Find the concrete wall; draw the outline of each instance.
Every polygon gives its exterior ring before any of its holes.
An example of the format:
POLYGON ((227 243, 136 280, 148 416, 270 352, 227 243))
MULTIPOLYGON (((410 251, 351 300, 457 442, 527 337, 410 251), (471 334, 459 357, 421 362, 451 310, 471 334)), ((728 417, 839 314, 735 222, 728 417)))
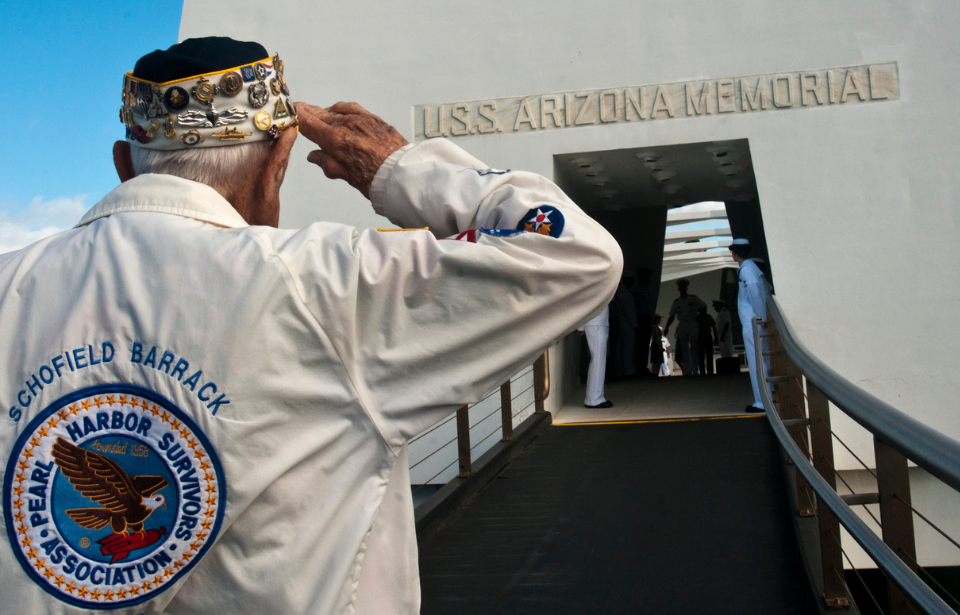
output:
MULTIPOLYGON (((327 106, 339 100, 357 100, 414 138, 414 105, 647 84, 655 84, 897 62, 899 99, 866 104, 797 105, 787 110, 733 113, 519 133, 464 136, 455 141, 493 167, 525 169, 551 176, 553 154, 748 138, 778 296, 800 337, 816 355, 850 380, 942 432, 960 439, 960 414, 956 410, 960 337, 949 333, 960 312, 960 156, 956 90, 960 80, 960 3, 941 1, 872 1, 787 3, 774 0, 663 2, 518 2, 495 0, 482 3, 289 2, 268 6, 248 0, 227 3, 186 0, 180 37, 219 34, 260 41, 286 59, 286 77, 296 98, 327 106)), ((301 137, 283 189, 283 226, 294 227, 325 218, 363 227, 387 224, 344 182, 330 182, 303 160, 311 146, 301 137)), ((872 460, 870 436, 838 418, 833 425, 858 453, 872 460)), ((838 465, 857 468, 854 459, 838 446, 838 465)))

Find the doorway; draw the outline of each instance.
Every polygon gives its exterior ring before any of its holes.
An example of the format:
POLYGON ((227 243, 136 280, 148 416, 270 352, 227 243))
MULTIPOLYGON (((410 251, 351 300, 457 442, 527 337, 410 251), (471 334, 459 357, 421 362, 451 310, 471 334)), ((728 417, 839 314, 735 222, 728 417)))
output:
MULTIPOLYGON (((672 301, 677 295, 676 279, 685 278, 691 282, 691 294, 698 294, 709 306, 713 299, 724 299, 731 314, 736 350, 742 351, 742 338, 736 312, 737 286, 736 266, 727 249, 734 237, 747 237, 753 247, 752 257, 761 259, 768 279, 773 282, 756 179, 748 139, 730 140, 559 154, 554 156, 554 180, 576 203, 612 233, 624 253, 624 281, 635 286, 639 270, 649 269, 651 281, 645 292, 651 313, 661 313, 664 325, 672 301)), ((610 380, 618 380, 616 348, 617 323, 611 322, 610 380)), ((579 363, 567 359, 563 381, 579 381, 579 363)), ((637 348, 635 359, 638 371, 650 355, 637 348)), ((580 400, 565 398, 577 395, 568 384, 560 394, 572 405, 580 400)), ((614 414, 619 417, 632 405, 627 399, 614 414)), ((739 399, 729 404, 731 409, 742 411, 744 404, 739 399)), ((743 388, 743 398, 751 397, 748 381, 743 388)), ((647 418, 654 418, 658 411, 646 408, 647 418)), ((580 356, 580 338, 568 342, 576 346, 580 356)))

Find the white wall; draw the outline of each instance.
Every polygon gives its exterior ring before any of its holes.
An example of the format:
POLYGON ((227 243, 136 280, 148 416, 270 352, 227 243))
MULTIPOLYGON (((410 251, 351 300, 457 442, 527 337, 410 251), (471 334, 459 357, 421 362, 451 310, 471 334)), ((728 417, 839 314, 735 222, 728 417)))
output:
MULTIPOLYGON (((743 138, 749 139, 778 297, 801 339, 821 359, 855 383, 937 429, 960 439, 960 417, 954 396, 960 382, 960 337, 951 333, 960 313, 960 147, 956 89, 960 86, 960 3, 940 1, 870 1, 790 3, 772 0, 664 2, 490 1, 483 3, 387 2, 206 2, 186 0, 180 38, 217 34, 256 40, 281 53, 295 98, 326 106, 340 100, 357 100, 413 138, 413 105, 499 97, 892 62, 898 63, 901 99, 889 102, 641 122, 520 134, 481 135, 459 138, 457 142, 493 167, 526 169, 551 176, 553 154, 561 153, 743 138)), ((321 218, 365 227, 385 224, 345 182, 330 183, 304 161, 309 146, 301 136, 283 191, 283 226, 299 226, 321 218)), ((835 427, 859 452, 871 458, 869 437, 835 418, 835 427)), ((838 465, 852 469, 858 464, 838 447, 838 465)))

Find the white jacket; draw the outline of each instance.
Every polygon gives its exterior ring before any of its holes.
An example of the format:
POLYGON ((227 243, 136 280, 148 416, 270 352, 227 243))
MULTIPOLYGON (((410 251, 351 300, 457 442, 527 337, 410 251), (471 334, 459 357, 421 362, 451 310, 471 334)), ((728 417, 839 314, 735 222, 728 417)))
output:
POLYGON ((621 252, 611 236, 546 179, 529 173, 494 171, 447 141, 435 139, 397 152, 380 168, 370 192, 374 207, 400 227, 431 229, 377 233, 321 221, 298 231, 249 226, 215 190, 172 176, 144 175, 120 185, 93 208, 76 228, 0 258, 0 451, 4 467, 3 519, 9 539, 0 539, 0 609, 5 613, 79 613, 112 606, 122 613, 418 613, 419 577, 405 441, 466 403, 479 400, 557 339, 603 309, 614 293, 622 268, 621 252), (535 231, 499 237, 476 228, 516 229, 535 231))

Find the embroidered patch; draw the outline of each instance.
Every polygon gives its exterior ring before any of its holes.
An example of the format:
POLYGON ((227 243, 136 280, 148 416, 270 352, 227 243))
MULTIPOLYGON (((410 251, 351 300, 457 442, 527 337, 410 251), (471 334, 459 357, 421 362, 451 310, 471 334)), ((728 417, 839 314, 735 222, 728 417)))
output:
POLYGON ((500 237, 509 237, 517 235, 525 232, 520 230, 514 229, 497 229, 481 228, 480 232, 488 235, 500 237))
POLYGON ((477 229, 470 229, 460 233, 455 236, 446 239, 459 241, 463 241, 472 243, 476 243, 477 235, 477 229))
POLYGON ((559 237, 563 230, 564 226, 564 218, 561 212, 552 206, 544 205, 538 208, 529 210, 517 226, 517 230, 532 232, 553 237, 559 237))
POLYGON ((16 442, 7 465, 3 483, 4 519, 14 553, 29 576, 50 594, 72 605, 94 609, 115 609, 147 601, 171 586, 201 558, 217 535, 222 520, 226 494, 225 480, 216 452, 191 418, 164 397, 141 387, 117 384, 86 388, 59 399, 34 418, 16 442))

